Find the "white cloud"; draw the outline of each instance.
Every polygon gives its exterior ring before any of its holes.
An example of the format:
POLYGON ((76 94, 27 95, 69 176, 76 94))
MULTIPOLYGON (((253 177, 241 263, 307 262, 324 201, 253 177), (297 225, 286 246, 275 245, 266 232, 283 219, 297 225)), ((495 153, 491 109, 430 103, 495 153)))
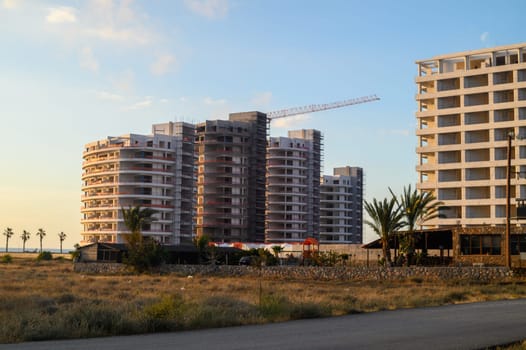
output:
POLYGON ((169 101, 169 99, 163 98, 159 100, 161 101, 159 102, 164 103, 168 103, 169 101))
POLYGON ((272 93, 270 92, 262 92, 257 94, 251 99, 252 104, 257 105, 255 106, 265 107, 269 105, 272 99, 272 93))
POLYGON ((138 46, 147 45, 153 43, 159 35, 148 25, 147 16, 133 7, 133 2, 129 0, 114 1, 110 0, 88 0, 80 3, 84 5, 77 8, 63 6, 59 7, 50 8, 46 20, 49 23, 55 24, 60 23, 67 23, 74 24, 66 31, 57 31, 54 33, 68 40, 74 37, 75 41, 84 45, 89 41, 93 46, 93 39, 101 41, 107 41, 134 46, 138 46))
POLYGON ((19 0, 3 0, 2 3, 2 7, 3 7, 7 9, 15 9, 13 8, 17 7, 19 0))
POLYGON ((187 7, 193 12, 201 16, 213 19, 214 18, 220 18, 225 17, 228 12, 229 7, 228 0, 185 0, 184 2, 187 7))
POLYGON ((112 93, 105 91, 97 91, 95 92, 98 98, 104 100, 116 101, 120 101, 124 100, 124 97, 120 95, 112 93))
POLYGON ((163 75, 169 72, 171 72, 175 70, 176 66, 176 61, 175 56, 167 54, 165 54, 157 57, 156 61, 151 64, 150 68, 151 72, 155 75, 163 75))
POLYGON ((123 0, 119 1, 107 0, 90 0, 85 10, 83 18, 83 26, 81 31, 84 35, 102 40, 119 42, 134 45, 145 45, 151 43, 157 35, 147 27, 147 17, 135 9, 131 0, 123 0))
POLYGON ((85 47, 81 49, 80 54, 80 66, 83 68, 90 70, 94 72, 97 72, 99 68, 99 64, 97 60, 93 54, 92 49, 89 47, 85 47))
POLYGON ((485 32, 480 35, 480 39, 482 42, 486 42, 489 36, 489 32, 485 32))
POLYGON ((206 105, 223 105, 227 103, 228 102, 224 99, 219 99, 215 100, 209 97, 205 97, 203 101, 206 105))
POLYGON ((77 21, 76 13, 77 9, 70 7, 57 7, 55 8, 50 8, 46 20, 49 23, 72 23, 77 21))
POLYGON ((97 27, 95 28, 88 28, 83 31, 87 36, 94 37, 102 40, 111 41, 115 41, 132 44, 146 45, 150 40, 147 33, 131 29, 119 29, 111 27, 97 27))
POLYGON ((124 110, 134 110, 146 108, 151 106, 152 105, 152 101, 151 97, 147 97, 145 100, 138 102, 130 106, 124 108, 124 110))
POLYGON ((272 123, 273 128, 274 127, 281 128, 291 128, 296 127, 301 124, 311 119, 311 118, 310 114, 302 114, 300 115, 299 115, 287 117, 275 119, 272 123))

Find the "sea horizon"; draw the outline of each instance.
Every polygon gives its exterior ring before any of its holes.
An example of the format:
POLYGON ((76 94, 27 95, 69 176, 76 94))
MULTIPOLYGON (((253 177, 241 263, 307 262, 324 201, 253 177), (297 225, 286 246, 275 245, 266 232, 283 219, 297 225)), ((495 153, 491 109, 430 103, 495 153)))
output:
MULTIPOLYGON (((10 247, 7 252, 6 252, 5 247, 1 247, 3 248, 0 248, 0 253, 23 253, 21 252, 32 253, 38 253, 40 252, 40 248, 26 247, 24 251, 23 248, 19 248, 15 247, 12 248, 10 247)), ((60 248, 48 248, 44 247, 43 246, 42 251, 48 251, 52 253, 60 253, 60 248)), ((63 253, 68 253, 75 250, 75 248, 67 248, 63 247, 62 252, 63 253)))

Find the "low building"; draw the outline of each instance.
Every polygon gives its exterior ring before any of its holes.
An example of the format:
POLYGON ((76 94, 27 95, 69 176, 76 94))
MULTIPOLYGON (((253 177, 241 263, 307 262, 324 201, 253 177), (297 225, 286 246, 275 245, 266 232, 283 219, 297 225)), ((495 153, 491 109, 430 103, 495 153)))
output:
MULTIPOLYGON (((418 230, 413 233, 417 254, 426 251, 429 258, 427 262, 434 265, 447 265, 451 264, 473 266, 506 266, 505 245, 505 227, 494 226, 460 227, 453 228, 443 228, 418 230)), ((512 225, 510 235, 511 266, 515 268, 526 266, 526 228, 512 225)), ((389 244, 394 261, 399 253, 400 238, 408 232, 400 232, 390 237, 389 244)), ((381 241, 379 239, 362 246, 366 249, 381 249, 381 241)))

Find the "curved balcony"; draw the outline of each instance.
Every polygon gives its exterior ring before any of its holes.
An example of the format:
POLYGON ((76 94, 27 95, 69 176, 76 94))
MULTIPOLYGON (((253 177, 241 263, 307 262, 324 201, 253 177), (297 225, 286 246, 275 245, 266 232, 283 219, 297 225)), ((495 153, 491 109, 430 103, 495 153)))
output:
POLYGON ((116 157, 107 157, 99 159, 86 160, 82 162, 82 167, 94 166, 99 165, 111 163, 115 163, 116 164, 118 163, 120 158, 115 156, 116 157))
POLYGON ((131 150, 134 151, 147 151, 149 152, 154 151, 175 153, 175 149, 161 148, 157 145, 149 146, 142 144, 132 145, 134 146, 119 144, 99 144, 95 149, 86 151, 83 152, 83 159, 91 155, 101 152, 101 153, 111 151, 131 150))
POLYGON ((84 171, 81 178, 83 181, 91 177, 98 177, 106 175, 114 175, 118 173, 119 169, 117 168, 113 168, 115 169, 103 169, 90 171, 88 172, 84 171))

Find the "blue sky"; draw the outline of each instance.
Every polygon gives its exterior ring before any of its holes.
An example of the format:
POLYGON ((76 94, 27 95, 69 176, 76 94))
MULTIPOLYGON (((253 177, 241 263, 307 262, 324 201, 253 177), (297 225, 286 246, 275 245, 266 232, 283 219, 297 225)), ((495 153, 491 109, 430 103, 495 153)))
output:
MULTIPOLYGON (((225 117, 231 112, 254 110, 269 111, 290 107, 330 102, 377 93, 382 101, 275 121, 271 131, 274 136, 284 135, 288 129, 317 128, 325 135, 325 173, 330 173, 333 167, 347 165, 364 167, 366 176, 366 199, 386 197, 389 185, 396 191, 416 181, 415 92, 416 60, 447 53, 525 42, 526 30, 523 24, 526 1, 481 2, 477 1, 442 1, 434 3, 417 1, 367 1, 185 0, 125 1, 98 0, 46 1, 0 0, 0 116, 2 124, 0 142, 0 230, 11 226, 17 235, 10 240, 11 247, 21 246, 20 234, 24 228, 34 234, 27 246, 38 247, 34 233, 40 227, 48 231, 43 246, 58 247, 58 231, 69 234, 64 247, 71 247, 80 240, 80 181, 83 145, 88 142, 123 133, 149 133, 152 123, 179 120, 194 122, 225 117)), ((375 236, 367 233, 366 240, 375 236)))

